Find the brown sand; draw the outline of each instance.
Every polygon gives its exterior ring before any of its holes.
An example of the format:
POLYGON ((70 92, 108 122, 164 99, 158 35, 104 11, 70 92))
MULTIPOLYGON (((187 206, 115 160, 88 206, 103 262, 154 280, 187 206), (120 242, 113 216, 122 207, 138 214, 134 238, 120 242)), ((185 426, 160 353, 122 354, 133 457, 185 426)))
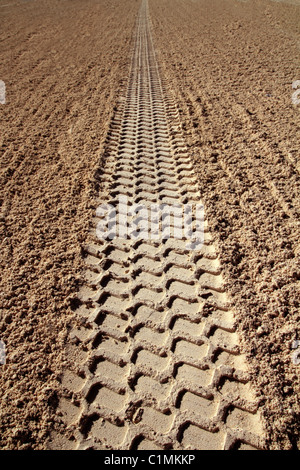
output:
MULTIPOLYGON (((234 320, 234 309, 224 287, 222 270, 206 218, 203 244, 191 250, 183 239, 152 239, 99 239, 94 228, 91 234, 94 241, 86 246, 86 269, 83 285, 78 294, 75 325, 70 333, 67 357, 70 361, 63 374, 61 396, 58 411, 62 422, 54 429, 48 444, 51 449, 177 449, 260 449, 265 447, 263 422, 248 374, 245 358, 240 352, 240 344, 234 320)), ((161 79, 152 40, 147 2, 143 0, 139 11, 128 83, 111 124, 104 150, 106 157, 101 178, 101 202, 115 203, 118 195, 126 196, 130 204, 147 207, 151 204, 201 204, 201 199, 190 156, 182 136, 176 104, 169 96, 167 83, 161 79)))
POLYGON ((169 0, 152 0, 151 10, 156 40, 165 77, 178 104, 182 120, 182 127, 197 169, 199 182, 213 234, 217 237, 227 281, 239 319, 239 328, 252 371, 269 429, 271 448, 296 446, 299 439, 299 365, 293 364, 291 357, 293 340, 299 338, 299 309, 300 279, 299 246, 300 167, 299 150, 300 108, 291 103, 292 82, 299 78, 300 40, 300 5, 255 0, 246 2, 215 0, 208 2, 199 0, 173 1, 171 9, 169 0))
MULTIPOLYGON (((7 345, 7 365, 1 368, 1 424, 0 431, 2 448, 43 448, 46 434, 52 426, 53 413, 57 400, 58 377, 62 367, 62 353, 72 308, 72 293, 76 291, 82 266, 81 245, 94 212, 90 195, 94 170, 100 158, 99 152, 121 85, 127 79, 130 43, 138 4, 131 1, 59 1, 17 2, 1 8, 1 68, 1 78, 6 84, 6 104, 1 106, 0 142, 1 150, 1 217, 0 222, 1 244, 1 338, 7 345)), ((0 5, 10 3, 5 0, 0 5)))
MULTIPOLYGON (((64 365, 64 350, 73 313, 75 295, 81 280, 83 262, 81 249, 94 213, 93 199, 95 187, 93 176, 97 168, 104 138, 122 86, 126 83, 130 59, 129 48, 139 1, 39 1, 10 3, 4 0, 0 2, 1 26, 1 77, 7 85, 7 104, 1 106, 0 144, 1 148, 1 339, 5 341, 8 351, 6 367, 1 366, 1 449, 42 449, 56 419, 55 410, 59 400, 60 375, 64 365)), ((217 238, 228 287, 234 301, 245 351, 250 361, 263 411, 269 426, 269 447, 274 448, 290 448, 297 445, 297 420, 299 416, 299 368, 291 360, 291 345, 299 333, 299 142, 299 109, 291 104, 292 82, 299 78, 299 7, 286 3, 222 0, 202 1, 150 0, 154 39, 163 72, 180 110, 183 131, 199 175, 198 180, 213 234, 217 238)))

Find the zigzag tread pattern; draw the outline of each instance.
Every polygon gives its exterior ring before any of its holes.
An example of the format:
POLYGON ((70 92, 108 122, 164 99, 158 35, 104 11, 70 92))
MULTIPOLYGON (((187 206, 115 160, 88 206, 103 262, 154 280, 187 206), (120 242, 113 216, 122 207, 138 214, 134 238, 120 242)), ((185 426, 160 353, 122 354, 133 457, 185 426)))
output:
MULTIPOLYGON (((79 292, 77 314, 79 327, 71 332, 68 353, 75 366, 65 371, 62 381, 63 397, 59 405, 63 434, 57 433, 50 438, 49 449, 176 449, 264 449, 264 430, 249 380, 245 360, 239 349, 239 339, 235 329, 234 315, 225 290, 218 256, 206 223, 203 243, 200 250, 187 250, 185 240, 166 238, 162 240, 132 239, 97 239, 86 248, 86 270, 84 287, 79 292)), ((126 196, 131 204, 180 204, 201 202, 192 165, 180 133, 180 124, 173 126, 178 115, 175 104, 169 99, 160 76, 151 34, 147 1, 143 0, 139 13, 127 93, 111 124, 104 151, 105 159, 100 200, 113 205, 119 195, 126 196)))

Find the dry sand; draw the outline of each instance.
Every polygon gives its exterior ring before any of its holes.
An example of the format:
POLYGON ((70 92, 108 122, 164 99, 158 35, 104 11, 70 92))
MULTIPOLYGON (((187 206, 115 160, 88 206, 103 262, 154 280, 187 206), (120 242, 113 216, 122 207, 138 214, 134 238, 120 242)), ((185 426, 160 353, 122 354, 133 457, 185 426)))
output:
POLYGON ((58 377, 62 369, 62 355, 69 320, 72 315, 72 293, 76 292, 82 267, 81 245, 94 212, 92 207, 93 175, 100 157, 99 153, 116 101, 120 86, 127 79, 130 43, 138 6, 136 1, 50 1, 20 2, 1 8, 1 57, 0 62, 1 78, 6 84, 6 104, 1 106, 0 142, 1 148, 1 222, 1 338, 7 345, 7 365, 1 368, 1 448, 43 448, 46 434, 53 425, 53 414, 57 401, 58 377))
POLYGON ((174 1, 170 9, 168 0, 154 0, 151 4, 152 19, 163 71, 181 114, 183 131, 198 172, 198 179, 213 233, 217 237, 229 290, 238 313, 239 327, 245 350, 252 366, 253 379, 257 386, 270 434, 271 448, 296 446, 299 439, 299 366, 294 364, 291 359, 293 340, 299 339, 299 285, 300 275, 299 252, 299 178, 300 164, 299 151, 300 107, 292 104, 292 83, 299 78, 300 40, 300 6, 264 1, 251 1, 245 2, 218 0, 206 1, 174 1))
MULTIPOLYGON (((7 344, 7 365, 1 366, 1 449, 43 449, 50 432, 58 420, 56 409, 59 402, 60 381, 77 292, 84 267, 82 250, 94 212, 97 184, 94 180, 107 130, 122 88, 126 85, 130 61, 130 48, 139 1, 115 0, 9 2, 2 0, 0 4, 1 26, 0 78, 7 84, 7 103, 0 108, 1 184, 0 242, 1 246, 1 311, 0 338, 7 344)), ((292 342, 299 338, 299 108, 291 103, 292 82, 299 78, 300 6, 268 1, 200 0, 149 0, 155 45, 163 75, 180 112, 183 135, 194 161, 213 236, 217 239, 228 290, 233 299, 244 350, 250 361, 253 380, 268 427, 268 444, 270 448, 296 448, 298 443, 299 395, 299 366, 292 362, 292 342)))

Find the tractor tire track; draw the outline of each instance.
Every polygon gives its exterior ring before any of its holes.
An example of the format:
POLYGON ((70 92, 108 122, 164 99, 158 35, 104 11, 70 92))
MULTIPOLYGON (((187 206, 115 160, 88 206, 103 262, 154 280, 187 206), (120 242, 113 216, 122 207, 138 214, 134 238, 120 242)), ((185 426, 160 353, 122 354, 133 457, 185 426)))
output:
MULTIPOLYGON (((64 432, 51 436, 48 448, 97 449, 233 449, 264 448, 264 430, 247 371, 246 362, 239 349, 239 340, 235 326, 233 307, 225 290, 218 255, 206 222, 203 247, 199 250, 187 250, 186 241, 169 238, 164 240, 124 239, 101 240, 95 237, 95 243, 87 246, 85 283, 78 295, 76 306, 78 325, 70 334, 69 358, 74 357, 74 365, 64 373, 62 382, 64 394, 59 406, 64 432)), ((164 84, 160 77, 149 25, 147 1, 143 0, 137 22, 135 42, 126 97, 112 120, 104 151, 104 166, 99 199, 114 206, 119 196, 126 196, 131 204, 174 204, 201 203, 196 179, 188 153, 179 131, 180 127, 175 103, 166 95, 164 84)), ((100 221, 95 217, 95 227, 100 221)))

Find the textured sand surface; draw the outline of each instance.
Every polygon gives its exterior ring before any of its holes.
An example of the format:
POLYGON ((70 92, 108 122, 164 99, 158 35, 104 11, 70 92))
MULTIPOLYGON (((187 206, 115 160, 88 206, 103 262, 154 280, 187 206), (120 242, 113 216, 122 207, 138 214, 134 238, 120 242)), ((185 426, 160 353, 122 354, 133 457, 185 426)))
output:
POLYGON ((104 139, 122 81, 127 79, 130 43, 138 6, 135 2, 103 1, 66 1, 49 1, 21 2, 1 8, 1 53, 0 62, 1 78, 6 84, 6 104, 1 107, 0 139, 1 151, 0 187, 1 195, 1 337, 7 345, 7 365, 1 368, 1 446, 5 448, 42 448, 48 431, 53 425, 53 413, 57 403, 58 377, 62 369, 63 351, 69 320, 72 315, 72 293, 76 292, 82 265, 81 245, 94 214, 92 197, 94 168, 98 166, 101 143, 104 139))
MULTIPOLYGON (((93 228, 94 243, 87 246, 85 282, 78 295, 77 326, 70 334, 73 344, 68 353, 70 367, 63 374, 63 396, 59 405, 62 421, 60 429, 51 435, 50 448, 99 449, 220 449, 263 448, 265 444, 263 424, 247 372, 246 360, 240 352, 238 336, 235 331, 234 311, 224 287, 219 260, 206 220, 203 239, 190 250, 188 241, 174 238, 138 238, 102 240, 93 228)), ((152 40, 147 3, 143 0, 136 28, 132 62, 127 91, 124 95, 124 103, 114 115, 105 148, 104 175, 100 176, 101 188, 99 201, 114 206, 120 195, 127 198, 130 205, 143 206, 138 218, 129 214, 128 221, 135 231, 149 218, 145 210, 155 204, 202 204, 187 148, 182 140, 176 107, 166 92, 166 85, 161 79, 152 40)), ((168 229, 167 218, 162 217, 163 233, 168 229)), ((180 226, 178 218, 171 226, 180 226)), ((96 217, 96 228, 102 218, 96 217)))
MULTIPOLYGON (((299 410, 299 366, 292 361, 292 343, 299 338, 299 106, 292 105, 292 81, 299 79, 300 9, 296 2, 210 0, 149 0, 152 33, 165 95, 166 115, 139 127, 138 139, 146 139, 145 134, 156 132, 156 146, 167 137, 162 120, 177 129, 167 139, 185 148, 197 181, 191 186, 204 202, 209 225, 206 255, 199 259, 185 257, 180 248, 168 247, 165 252, 144 245, 93 248, 91 232, 97 204, 110 192, 113 174, 115 192, 132 180, 131 166, 140 164, 121 155, 119 174, 104 166, 109 145, 114 146, 114 126, 124 107, 140 1, 96 0, 10 2, 0 1, 0 79, 7 85, 6 105, 0 105, 0 190, 1 298, 0 339, 6 342, 7 364, 1 367, 0 447, 4 449, 44 449, 51 434, 52 447, 74 447, 74 437, 84 446, 123 448, 190 447, 261 447, 266 436, 269 448, 297 448, 299 410), (223 306, 221 317, 215 310, 217 304, 205 306, 204 315, 192 309, 201 293, 211 288, 223 306), (103 312, 88 313, 78 308, 78 296, 91 296, 85 286, 90 283, 103 312), (162 318, 154 313, 162 296, 161 276, 172 297, 173 315, 162 318), (138 300, 125 307, 124 265, 130 272, 131 292, 138 300), (97 264, 104 261, 109 275, 97 277, 97 264), (185 390, 178 386, 187 376, 192 383, 185 390), (244 354, 250 364, 251 382, 245 370, 244 354), (92 274, 85 270, 87 261, 93 266, 92 274), (265 432, 261 430, 259 415, 263 417, 265 432), (155 308, 151 314, 141 304, 155 308), (199 288, 194 279, 201 273, 199 288), (69 373, 71 353, 74 367, 69 373), (87 356, 93 359, 83 368, 87 356), (240 434, 228 430, 240 428, 240 434)), ((182 194, 170 176, 176 161, 164 154, 157 161, 165 173, 156 180, 146 156, 146 171, 139 167, 133 185, 139 185, 140 198, 157 184, 160 196, 173 199, 175 191, 182 194)), ((194 179, 190 173, 178 177, 194 179)))
POLYGON ((151 10, 157 47, 165 78, 181 113, 184 135, 197 169, 198 180, 213 234, 217 239, 227 284, 237 312, 245 350, 252 366, 253 379, 257 386, 270 434, 270 446, 296 446, 299 424, 299 366, 292 362, 293 341, 299 337, 299 207, 300 203, 299 182, 300 159, 299 152, 300 108, 292 104, 292 83, 299 78, 300 48, 300 6, 264 1, 235 2, 231 1, 174 1, 170 10, 168 0, 152 1, 151 10))

